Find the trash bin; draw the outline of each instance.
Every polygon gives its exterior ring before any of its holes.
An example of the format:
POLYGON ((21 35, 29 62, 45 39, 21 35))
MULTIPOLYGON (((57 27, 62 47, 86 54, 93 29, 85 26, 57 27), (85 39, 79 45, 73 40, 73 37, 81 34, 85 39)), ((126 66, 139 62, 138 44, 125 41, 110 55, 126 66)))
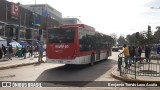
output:
POLYGON ((122 61, 122 57, 119 57, 118 60, 118 69, 121 70, 122 61))
POLYGON ((118 60, 118 69, 121 70, 122 61, 122 57, 119 57, 118 60))

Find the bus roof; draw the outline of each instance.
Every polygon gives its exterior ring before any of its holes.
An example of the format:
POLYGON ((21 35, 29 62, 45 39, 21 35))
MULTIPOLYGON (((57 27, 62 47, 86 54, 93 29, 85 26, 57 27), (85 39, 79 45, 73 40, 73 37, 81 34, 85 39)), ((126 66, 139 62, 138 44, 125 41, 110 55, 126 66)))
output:
POLYGON ((69 27, 67 26, 72 27, 80 27, 84 28, 95 31, 95 28, 84 24, 64 24, 58 27, 69 27))

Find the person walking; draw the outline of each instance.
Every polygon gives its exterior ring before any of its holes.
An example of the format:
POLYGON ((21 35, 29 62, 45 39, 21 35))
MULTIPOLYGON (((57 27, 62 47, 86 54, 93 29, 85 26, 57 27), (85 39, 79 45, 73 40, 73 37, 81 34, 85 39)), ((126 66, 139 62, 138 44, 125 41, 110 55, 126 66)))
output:
POLYGON ((34 57, 36 57, 38 50, 38 45, 34 45, 33 52, 34 50, 34 57))
POLYGON ((39 62, 43 62, 42 57, 43 59, 43 54, 44 50, 43 45, 40 44, 38 47, 39 58, 38 59, 39 62))
POLYGON ((130 46, 129 49, 129 56, 130 54, 129 64, 131 67, 132 63, 134 63, 135 50, 134 46, 130 46))
MULTIPOLYGON (((160 60, 160 45, 158 45, 157 50, 158 57, 160 60)), ((158 63, 159 63, 159 62, 158 61, 158 63)))
POLYGON ((1 46, 0 48, 0 58, 1 60, 3 56, 3 52, 1 46))
POLYGON ((128 68, 129 67, 128 63, 129 57, 129 50, 126 44, 123 45, 124 49, 120 54, 122 54, 123 52, 124 56, 125 68, 128 68))
POLYGON ((149 46, 147 45, 146 44, 145 51, 146 62, 150 62, 151 61, 150 57, 151 53, 151 50, 149 46))
POLYGON ((17 45, 15 50, 16 52, 15 56, 18 56, 19 49, 17 45))
POLYGON ((32 57, 33 53, 33 47, 31 45, 29 48, 29 57, 32 57))
POLYGON ((2 43, 2 49, 4 57, 4 59, 7 51, 6 48, 2 43))
POLYGON ((12 55, 13 51, 12 46, 11 44, 8 48, 8 56, 9 60, 12 60, 12 55))
POLYGON ((142 61, 141 58, 142 50, 142 49, 139 45, 138 50, 138 59, 141 65, 142 61))
POLYGON ((26 55, 27 51, 25 46, 22 47, 22 51, 24 58, 25 59, 26 59, 26 55))

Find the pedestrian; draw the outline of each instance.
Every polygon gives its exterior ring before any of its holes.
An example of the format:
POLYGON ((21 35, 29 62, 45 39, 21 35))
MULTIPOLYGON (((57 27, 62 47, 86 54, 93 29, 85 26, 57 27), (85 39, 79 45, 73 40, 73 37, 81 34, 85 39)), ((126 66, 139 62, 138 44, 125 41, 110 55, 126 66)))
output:
POLYGON ((157 50, 158 58, 160 58, 160 45, 158 45, 157 50))
POLYGON ((33 47, 31 45, 29 48, 29 57, 32 57, 33 53, 33 47))
POLYGON ((129 64, 131 67, 132 63, 134 63, 134 61, 135 51, 134 46, 130 46, 129 49, 129 56, 130 54, 129 64))
POLYGON ((146 44, 145 50, 145 54, 146 62, 150 62, 151 61, 150 57, 151 53, 151 50, 149 46, 147 45, 146 44))
POLYGON ((2 43, 2 49, 4 57, 4 59, 7 51, 6 48, 2 43))
POLYGON ((138 60, 138 47, 136 45, 135 50, 135 64, 138 60))
POLYGON ((17 45, 15 51, 16 51, 15 54, 15 56, 18 56, 19 49, 17 45))
POLYGON ((25 46, 22 47, 22 51, 24 58, 25 59, 26 59, 26 55, 27 51, 25 46))
POLYGON ((17 47, 16 45, 16 48, 13 48, 13 55, 16 56, 17 50, 18 45, 17 47))
POLYGON ((12 60, 12 54, 13 52, 12 45, 9 45, 8 50, 8 59, 11 60, 12 60))
POLYGON ((40 44, 38 47, 39 58, 38 59, 39 62, 43 62, 42 57, 43 59, 43 54, 44 50, 43 45, 40 44))
POLYGON ((141 58, 142 50, 142 49, 139 45, 138 50, 138 59, 141 64, 142 62, 141 58))
POLYGON ((24 54, 23 50, 24 46, 23 45, 21 49, 22 55, 24 58, 24 54))
POLYGON ((139 45, 138 50, 138 56, 141 57, 142 51, 142 49, 139 45))
POLYGON ((126 44, 123 45, 124 49, 121 53, 122 54, 123 52, 124 56, 125 68, 128 68, 129 67, 128 63, 129 57, 129 50, 126 44))
POLYGON ((0 48, 0 58, 1 60, 3 56, 3 52, 1 46, 0 48))
POLYGON ((38 50, 38 45, 35 45, 33 49, 34 49, 34 56, 35 58, 38 50))

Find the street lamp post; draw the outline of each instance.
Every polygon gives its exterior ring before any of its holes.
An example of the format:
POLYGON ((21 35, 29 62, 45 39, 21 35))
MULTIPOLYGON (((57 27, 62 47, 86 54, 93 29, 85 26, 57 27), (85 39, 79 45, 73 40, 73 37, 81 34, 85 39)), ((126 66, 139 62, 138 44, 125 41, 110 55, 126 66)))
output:
POLYGON ((8 10, 7 1, 6 3, 6 7, 5 12, 6 10, 5 15, 5 21, 6 23, 5 22, 4 32, 4 36, 5 38, 6 29, 8 18, 8 10))

